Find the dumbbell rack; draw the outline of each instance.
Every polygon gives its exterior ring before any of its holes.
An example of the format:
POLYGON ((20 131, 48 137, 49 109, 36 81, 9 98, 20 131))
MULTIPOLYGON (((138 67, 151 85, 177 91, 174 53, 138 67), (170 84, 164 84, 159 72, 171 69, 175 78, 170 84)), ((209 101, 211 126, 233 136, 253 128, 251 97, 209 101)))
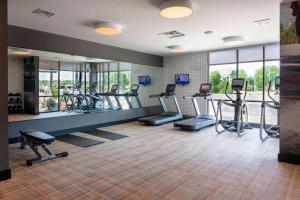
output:
POLYGON ((23 113, 24 108, 23 107, 23 98, 21 94, 17 93, 9 93, 8 96, 8 112, 9 114, 18 113, 23 113))

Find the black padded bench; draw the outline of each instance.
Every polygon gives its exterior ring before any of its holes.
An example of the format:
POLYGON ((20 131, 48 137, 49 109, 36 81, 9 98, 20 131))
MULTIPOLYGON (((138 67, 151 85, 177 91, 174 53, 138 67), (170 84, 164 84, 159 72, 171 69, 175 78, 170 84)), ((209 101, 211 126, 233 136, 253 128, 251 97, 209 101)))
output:
POLYGON ((50 145, 51 143, 55 141, 55 138, 52 136, 43 132, 32 130, 27 129, 25 130, 21 130, 19 131, 21 135, 21 148, 23 149, 27 145, 32 149, 37 156, 37 158, 29 160, 26 162, 29 167, 33 164, 53 159, 60 157, 64 157, 68 156, 68 152, 55 153, 51 153, 49 149, 47 149, 46 145, 50 145), (44 156, 40 153, 38 147, 41 146, 48 155, 44 156))

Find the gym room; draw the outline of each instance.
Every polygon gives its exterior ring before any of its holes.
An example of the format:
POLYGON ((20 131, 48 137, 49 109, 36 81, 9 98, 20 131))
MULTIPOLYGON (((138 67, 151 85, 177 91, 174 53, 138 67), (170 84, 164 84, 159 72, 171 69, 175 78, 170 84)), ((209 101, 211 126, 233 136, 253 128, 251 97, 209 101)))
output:
POLYGON ((211 1, 205 0, 48 0, 40 1, 0 0, 0 111, 0 200, 39 200, 110 199, 251 200, 300 200, 300 4, 299 0, 254 0, 250 1, 234 0, 211 1))

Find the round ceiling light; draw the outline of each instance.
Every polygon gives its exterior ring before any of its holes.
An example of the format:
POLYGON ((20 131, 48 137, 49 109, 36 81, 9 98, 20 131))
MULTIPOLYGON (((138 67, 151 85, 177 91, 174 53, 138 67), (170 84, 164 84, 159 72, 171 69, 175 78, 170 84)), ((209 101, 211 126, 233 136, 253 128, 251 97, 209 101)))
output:
POLYGON ((227 37, 223 38, 223 40, 224 44, 229 45, 239 45, 244 43, 245 41, 244 37, 242 36, 229 36, 231 37, 227 37))
POLYGON ((113 23, 107 22, 99 22, 101 23, 97 23, 95 27, 97 33, 104 35, 118 35, 122 33, 122 29, 121 25, 113 23))
POLYGON ((182 46, 172 46, 168 47, 172 53, 181 53, 186 52, 187 48, 186 48, 182 46))
POLYGON ((13 53, 17 55, 30 55, 33 53, 29 50, 14 50, 13 53))
POLYGON ((169 0, 160 5, 160 12, 161 16, 174 19, 187 17, 193 13, 193 4, 191 0, 169 0))

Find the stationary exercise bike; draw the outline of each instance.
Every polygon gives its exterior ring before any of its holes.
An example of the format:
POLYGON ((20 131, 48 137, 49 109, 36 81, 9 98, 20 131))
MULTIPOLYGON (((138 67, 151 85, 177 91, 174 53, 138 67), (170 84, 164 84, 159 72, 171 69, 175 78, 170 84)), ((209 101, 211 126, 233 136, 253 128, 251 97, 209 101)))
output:
POLYGON ((236 132, 238 136, 242 136, 246 133, 244 129, 252 129, 252 126, 248 124, 248 110, 247 108, 245 99, 247 94, 247 88, 248 84, 246 81, 245 92, 243 98, 242 95, 241 91, 243 90, 245 83, 245 79, 241 78, 235 78, 233 79, 232 80, 232 88, 233 94, 237 95, 236 96, 236 99, 232 99, 228 94, 229 80, 227 83, 226 87, 225 94, 228 99, 229 100, 221 99, 218 102, 218 103, 215 128, 217 133, 220 134, 226 131, 235 132, 236 132), (222 106, 224 105, 235 108, 234 109, 234 119, 232 120, 224 120, 222 114, 222 106), (220 124, 223 128, 223 130, 220 130, 219 128, 220 124))
MULTIPOLYGON (((263 101, 261 107, 260 129, 260 138, 262 142, 263 142, 269 138, 278 138, 280 137, 280 133, 279 116, 280 105, 279 101, 277 101, 271 96, 270 92, 272 84, 272 80, 271 82, 270 80, 268 90, 268 95, 271 100, 272 101, 263 101), (277 111, 277 123, 274 125, 270 125, 268 126, 266 122, 266 109, 269 108, 277 111), (263 133, 264 131, 265 133, 265 134, 263 133)), ((280 81, 279 77, 276 77, 275 80, 275 91, 274 95, 278 95, 280 94, 279 89, 280 91, 280 81)))
POLYGON ((85 111, 89 110, 89 101, 86 95, 82 93, 81 88, 82 84, 83 83, 79 82, 75 85, 74 90, 74 108, 79 111, 85 111))

